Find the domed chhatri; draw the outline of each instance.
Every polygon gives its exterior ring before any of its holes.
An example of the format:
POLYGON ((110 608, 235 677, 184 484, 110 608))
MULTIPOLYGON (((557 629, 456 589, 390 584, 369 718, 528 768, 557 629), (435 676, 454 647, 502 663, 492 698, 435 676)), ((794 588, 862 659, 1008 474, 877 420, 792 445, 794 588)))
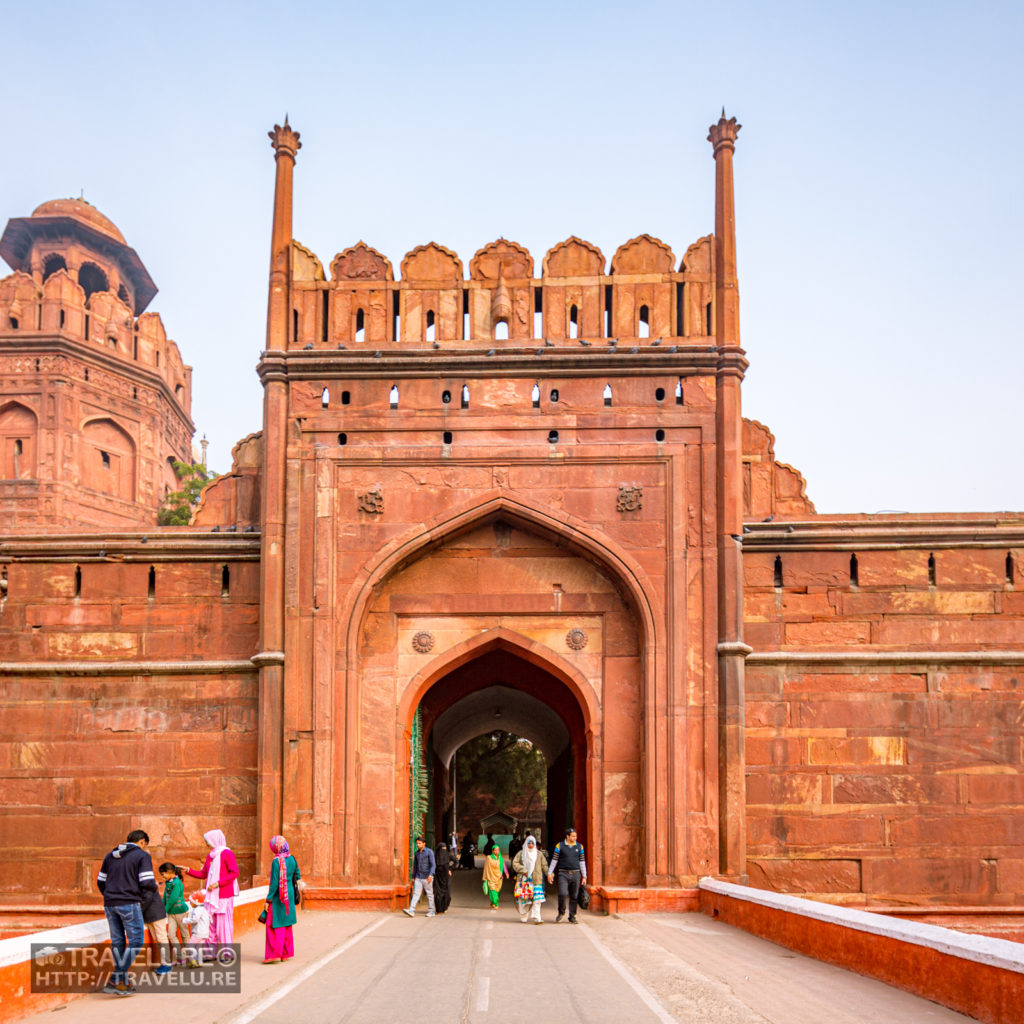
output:
POLYGON ((32 218, 54 216, 74 218, 110 236, 123 245, 127 244, 123 235, 113 222, 85 199, 66 198, 51 200, 43 203, 32 212, 32 218))

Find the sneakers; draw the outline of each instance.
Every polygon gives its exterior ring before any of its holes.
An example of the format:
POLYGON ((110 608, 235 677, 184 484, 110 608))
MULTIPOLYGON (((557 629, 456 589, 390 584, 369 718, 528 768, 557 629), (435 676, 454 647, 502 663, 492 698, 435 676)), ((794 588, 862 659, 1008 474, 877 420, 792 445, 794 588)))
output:
POLYGON ((427 915, 427 918, 431 918, 436 916, 435 911, 430 910, 432 911, 428 911, 427 915))
POLYGON ((109 982, 103 987, 102 991, 104 994, 113 995, 121 997, 129 996, 135 994, 135 987, 126 985, 125 983, 120 983, 114 984, 109 982))
POLYGON ((535 925, 540 925, 543 923, 542 919, 535 919, 534 922, 535 925))
POLYGON ((569 917, 568 922, 571 924, 577 924, 578 922, 576 917, 569 917))
POLYGON ((559 912, 556 917, 555 922, 555 923, 559 923, 563 920, 564 916, 564 912, 559 912))
POLYGON ((410 917, 414 917, 414 911, 407 907, 408 908, 403 908, 402 912, 410 917))
POLYGON ((159 967, 155 969, 154 973, 159 976, 165 975, 171 972, 173 966, 169 964, 164 964, 159 967))

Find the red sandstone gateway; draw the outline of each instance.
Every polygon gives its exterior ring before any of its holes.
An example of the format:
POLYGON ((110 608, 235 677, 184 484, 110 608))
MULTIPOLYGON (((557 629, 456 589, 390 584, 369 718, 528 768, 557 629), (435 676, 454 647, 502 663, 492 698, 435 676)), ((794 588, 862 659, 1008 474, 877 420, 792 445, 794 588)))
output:
POLYGON ((973 918, 1018 912, 1024 890, 1021 553, 1024 516, 816 516, 798 472, 775 461, 770 431, 743 418, 731 161, 739 125, 724 116, 710 129, 716 168, 715 230, 678 256, 650 234, 624 242, 611 257, 575 236, 551 248, 539 263, 518 243, 499 238, 464 263, 436 242, 413 249, 398 267, 362 241, 323 263, 292 238, 292 180, 300 136, 286 123, 270 133, 277 161, 266 349, 258 365, 265 396, 263 429, 238 443, 232 472, 208 487, 190 528, 154 528, 169 461, 189 454, 189 373, 146 304, 156 289, 114 225, 82 201, 55 201, 8 225, 0 250, 16 272, 0 282, 0 513, 0 624, 5 834, 30 838, 7 858, 3 910, 21 914, 84 902, 95 852, 129 827, 145 827, 173 860, 197 848, 210 821, 222 822, 245 875, 265 875, 261 838, 284 831, 312 881, 311 900, 395 907, 407 889, 409 833, 451 831, 450 763, 461 744, 502 724, 543 751, 548 769, 547 834, 576 823, 600 906, 615 910, 696 907, 695 882, 708 874, 869 907, 973 918), (130 791, 110 784, 130 771, 130 791))

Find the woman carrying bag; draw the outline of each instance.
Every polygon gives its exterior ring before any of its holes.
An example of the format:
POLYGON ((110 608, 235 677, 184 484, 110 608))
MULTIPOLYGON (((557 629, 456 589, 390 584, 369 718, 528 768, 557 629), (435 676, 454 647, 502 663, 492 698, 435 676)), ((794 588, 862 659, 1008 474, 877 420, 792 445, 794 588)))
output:
POLYGON ((268 844, 275 857, 271 868, 266 906, 259 919, 266 924, 266 935, 264 964, 283 962, 295 956, 292 927, 297 921, 296 908, 301 899, 301 889, 303 885, 296 859, 290 855, 288 843, 282 835, 275 835, 268 844))

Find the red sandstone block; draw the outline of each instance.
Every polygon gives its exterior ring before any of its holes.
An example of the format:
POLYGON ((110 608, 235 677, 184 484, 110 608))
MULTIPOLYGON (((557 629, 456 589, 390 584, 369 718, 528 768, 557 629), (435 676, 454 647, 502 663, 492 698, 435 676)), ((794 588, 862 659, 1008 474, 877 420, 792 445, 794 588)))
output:
MULTIPOLYGON (((783 588, 805 587, 813 585, 823 586, 848 585, 850 576, 850 555, 842 552, 816 551, 783 551, 780 556, 782 563, 783 588)), ((772 567, 774 575, 774 556, 772 556, 772 567)))
POLYGON ((1005 770, 1015 772, 1011 774, 970 775, 966 777, 967 789, 967 803, 974 805, 998 804, 1016 805, 1018 811, 1024 807, 1024 774, 1019 774, 1018 765, 1005 770))
POLYGON ((780 698, 781 696, 786 676, 786 668, 748 665, 745 674, 745 688, 748 695, 754 694, 780 698))
POLYGON ((967 591, 934 589, 922 590, 907 590, 898 589, 888 592, 853 592, 839 595, 843 615, 963 615, 990 614, 994 612, 997 594, 993 591, 967 591))
POLYGON ((885 772, 880 774, 835 774, 832 779, 832 802, 836 804, 924 805, 954 805, 957 800, 957 781, 951 776, 892 774, 885 772))
POLYGON ((1024 895, 1024 859, 1000 857, 996 863, 997 885, 997 892, 1001 894, 1013 894, 1019 903, 1020 897, 1024 895))
POLYGON ((775 774, 748 772, 746 783, 746 797, 747 805, 772 805, 782 808, 778 805, 818 805, 822 803, 823 777, 820 773, 797 773, 775 774))
MULTIPOLYGON (((52 854, 48 848, 40 843, 38 847, 25 850, 7 848, 4 888, 7 897, 17 895, 26 901, 51 894, 66 894, 81 892, 101 898, 95 886, 95 875, 99 867, 98 862, 87 887, 79 873, 76 858, 52 854)), ((117 843, 111 842, 104 854, 117 843)))
POLYGON ((808 763, 826 765, 903 765, 906 759, 906 740, 898 737, 878 736, 843 738, 831 737, 812 737, 808 739, 808 763))
POLYGON ((926 708, 911 701, 898 700, 893 697, 882 699, 870 694, 852 694, 845 700, 794 701, 793 719, 795 728, 827 730, 843 729, 852 733, 874 730, 878 732, 901 732, 925 718, 926 708))
POLYGON ((89 604, 73 601, 61 604, 29 605, 25 607, 25 622, 28 627, 40 626, 45 627, 59 626, 67 628, 84 628, 109 627, 114 623, 114 606, 107 604, 89 604))
POLYGON ((748 735, 746 742, 746 762, 748 769, 763 767, 795 766, 804 763, 804 754, 805 740, 788 737, 762 738, 748 735))
POLYGON ((64 803, 65 784, 49 778, 0 778, 0 806, 24 810, 42 807, 52 808, 64 803))
POLYGON ((776 700, 755 700, 748 692, 745 707, 746 728, 751 729, 761 729, 768 728, 776 730, 783 730, 790 725, 790 703, 776 700))
POLYGON ((0 711, 0 739, 18 740, 22 742, 30 740, 48 741, 52 739, 60 739, 73 733, 76 719, 76 710, 72 703, 45 701, 38 697, 39 703, 5 702, 0 711))
POLYGON ((1016 669, 1001 669, 993 667, 979 667, 972 671, 939 671, 933 674, 933 686, 939 693, 959 693, 963 694, 1007 691, 1015 693, 1024 691, 1024 670, 1016 669))
POLYGON ((983 814, 957 815, 951 813, 928 816, 916 816, 894 819, 889 827, 893 844, 898 848, 908 849, 919 846, 938 846, 966 850, 997 846, 1018 846, 1024 844, 1024 816, 1008 816, 1004 814, 983 814))
POLYGON ((1013 647, 1019 644, 1021 635, 1020 625, 1013 620, 991 619, 957 619, 937 620, 930 618, 886 618, 876 625, 876 641, 884 645, 937 645, 945 648, 968 647, 1013 647))
POLYGON ((861 886, 861 864, 857 859, 762 859, 754 861, 748 860, 750 883, 753 887, 791 893, 859 893, 861 886))
POLYGON ((902 586, 907 587, 928 587, 928 552, 907 549, 900 551, 866 551, 858 554, 858 578, 860 587, 902 586))
POLYGON ((862 861, 863 889, 866 894, 905 895, 923 895, 943 901, 952 898, 973 895, 984 898, 990 890, 990 871, 980 858, 965 851, 965 857, 927 858, 917 856, 895 859, 888 855, 878 858, 865 856, 862 861))
POLYGON ((743 614, 746 622, 768 622, 782 618, 779 606, 781 602, 776 594, 771 591, 748 591, 744 595, 743 614))
POLYGON ((804 693, 833 693, 864 694, 925 692, 927 688, 927 678, 925 673, 878 673, 848 668, 828 673, 803 673, 786 678, 784 685, 784 692, 786 696, 804 693))
POLYGON ((744 636, 745 642, 756 650, 776 650, 782 646, 782 625, 776 622, 768 623, 749 622, 744 624, 744 636))
POLYGON ((941 588, 947 585, 968 584, 976 586, 1003 586, 1006 579, 1006 551, 995 549, 945 549, 934 552, 936 583, 941 588))
POLYGON ((782 616, 787 622, 808 621, 815 619, 827 619, 835 616, 835 610, 827 592, 818 592, 801 594, 784 591, 782 597, 782 616))
POLYGON ((987 765, 1019 765, 1020 741, 1018 735, 988 736, 976 731, 968 734, 958 731, 940 731, 934 730, 924 735, 911 735, 906 739, 907 749, 907 763, 911 765, 949 765, 958 766, 987 765))
POLYGON ((745 587, 751 592, 763 590, 769 593, 774 593, 775 565, 775 554, 766 552, 745 552, 743 556, 743 570, 745 587))
POLYGON ((827 621, 806 623, 787 623, 784 628, 785 644, 789 646, 828 646, 856 646, 871 643, 871 626, 868 622, 848 621, 827 621))
MULTIPOLYGON (((1003 613, 1018 616, 1024 615, 1024 590, 1016 589, 1012 591, 1003 590, 998 597, 999 605, 1003 613)), ((1020 588, 1021 584, 1024 580, 1018 575, 1016 586, 1020 588)))

